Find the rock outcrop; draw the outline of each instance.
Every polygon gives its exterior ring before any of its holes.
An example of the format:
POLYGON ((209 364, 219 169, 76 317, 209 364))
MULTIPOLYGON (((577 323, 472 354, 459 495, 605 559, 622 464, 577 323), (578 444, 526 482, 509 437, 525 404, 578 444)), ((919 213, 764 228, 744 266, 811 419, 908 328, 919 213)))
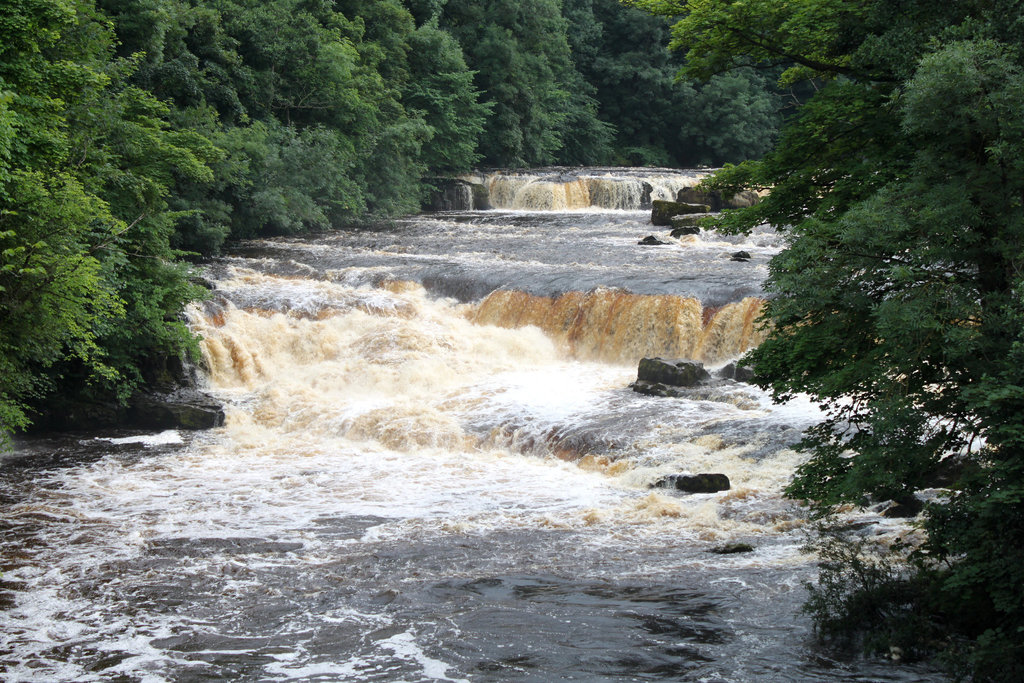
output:
POLYGON ((128 422, 131 426, 143 429, 175 429, 196 430, 209 429, 221 426, 225 423, 225 414, 221 404, 207 395, 194 389, 185 388, 169 393, 140 393, 133 397, 127 411, 128 422))
POLYGON ((710 206, 712 212, 719 212, 725 209, 745 208, 756 204, 760 201, 760 197, 756 192, 749 190, 744 190, 727 197, 720 191, 715 190, 709 192, 697 190, 696 188, 684 188, 678 191, 676 201, 681 202, 703 204, 710 206))
POLYGON ((41 409, 31 431, 38 433, 50 431, 93 431, 125 428, 154 430, 173 429, 196 430, 223 426, 225 419, 223 405, 200 389, 198 368, 184 363, 178 357, 157 355, 143 361, 139 367, 145 383, 123 404, 111 391, 99 393, 94 391, 51 397, 41 409))
POLYGON ((694 385, 710 377, 701 362, 687 359, 677 359, 645 358, 640 361, 638 367, 638 380, 662 383, 667 385, 685 387, 694 385))
POLYGON ((704 204, 694 204, 682 202, 675 202, 664 200, 654 200, 652 203, 652 210, 651 221, 653 225, 660 226, 668 226, 672 225, 672 218, 676 216, 695 214, 705 214, 711 212, 711 207, 704 204))

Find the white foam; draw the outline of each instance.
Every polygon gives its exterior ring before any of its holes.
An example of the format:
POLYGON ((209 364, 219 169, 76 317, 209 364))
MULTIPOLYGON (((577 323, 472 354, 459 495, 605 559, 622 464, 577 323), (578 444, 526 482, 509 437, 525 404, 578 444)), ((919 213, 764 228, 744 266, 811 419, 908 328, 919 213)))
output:
POLYGON ((179 444, 183 443, 181 434, 176 430, 166 430, 159 433, 124 437, 97 437, 97 440, 104 441, 115 444, 139 444, 148 447, 154 446, 179 444))

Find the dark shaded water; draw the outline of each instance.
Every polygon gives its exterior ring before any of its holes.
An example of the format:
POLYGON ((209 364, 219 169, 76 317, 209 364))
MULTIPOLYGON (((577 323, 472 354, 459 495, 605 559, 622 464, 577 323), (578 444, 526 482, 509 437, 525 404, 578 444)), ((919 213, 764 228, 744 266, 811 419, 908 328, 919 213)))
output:
MULTIPOLYGON (((786 448, 817 416, 805 402, 778 408, 755 388, 723 380, 678 399, 645 398, 628 390, 636 364, 582 359, 573 344, 587 334, 617 348, 615 359, 663 343, 665 331, 649 320, 673 304, 715 324, 708 310, 755 294, 778 240, 769 232, 744 240, 706 235, 656 248, 635 245, 651 229, 640 212, 449 213, 312 240, 270 240, 249 244, 210 268, 216 298, 192 315, 210 365, 210 389, 230 406, 227 427, 201 434, 71 436, 22 443, 0 466, 4 573, 0 601, 0 670, 9 681, 409 681, 442 680, 499 681, 934 681, 935 673, 882 661, 840 660, 818 648, 799 609, 814 560, 802 554, 804 514, 780 495, 800 457, 786 448), (516 310, 497 326, 480 321, 480 302, 499 286, 552 299, 596 287, 617 288, 615 300, 577 296, 572 340, 516 322, 516 310), (689 496, 647 487, 665 473, 723 471, 733 482, 729 492, 689 496), (755 546, 752 553, 721 556, 710 551, 739 540, 755 546), (730 250, 752 251, 751 263, 730 262, 730 250), (682 294, 700 302, 647 297, 682 294), (616 313, 588 311, 608 304, 616 313)), ((874 534, 900 533, 899 526, 868 516, 874 534)), ((734 348, 716 336, 700 348, 734 348)))

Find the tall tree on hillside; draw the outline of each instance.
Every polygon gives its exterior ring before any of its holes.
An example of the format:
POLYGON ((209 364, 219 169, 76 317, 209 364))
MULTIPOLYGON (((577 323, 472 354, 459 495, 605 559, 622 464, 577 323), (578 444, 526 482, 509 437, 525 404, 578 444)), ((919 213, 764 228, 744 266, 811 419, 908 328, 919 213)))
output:
POLYGON ((596 104, 575 68, 566 35, 567 23, 561 13, 561 3, 557 0, 448 0, 440 16, 440 27, 451 32, 463 47, 470 67, 477 72, 477 84, 493 111, 485 127, 479 148, 487 164, 516 167, 549 164, 558 162, 593 163, 602 161, 610 139, 610 129, 598 119, 596 104))
POLYGON ((909 655, 938 645, 967 652, 961 673, 982 680, 1020 680, 1024 675, 1024 282, 1024 26, 1019 2, 1005 0, 947 3, 930 0, 879 1, 818 0, 803 3, 638 0, 632 4, 683 16, 673 31, 673 46, 686 52, 689 72, 700 77, 750 65, 786 67, 783 83, 813 80, 817 89, 764 160, 726 170, 711 183, 720 189, 771 188, 770 197, 759 206, 732 214, 728 223, 740 231, 766 220, 789 233, 789 247, 772 261, 766 319, 773 332, 751 356, 759 382, 781 400, 801 391, 815 397, 828 410, 828 418, 809 432, 800 447, 809 454, 789 492, 820 507, 891 499, 912 504, 917 493, 941 482, 948 491, 926 509, 926 540, 910 554, 907 573, 889 576, 879 567, 865 569, 863 557, 824 546, 839 563, 826 573, 813 601, 824 633, 852 626, 869 629, 878 643, 900 647, 909 655), (865 584, 846 583, 842 571, 858 568, 865 584))

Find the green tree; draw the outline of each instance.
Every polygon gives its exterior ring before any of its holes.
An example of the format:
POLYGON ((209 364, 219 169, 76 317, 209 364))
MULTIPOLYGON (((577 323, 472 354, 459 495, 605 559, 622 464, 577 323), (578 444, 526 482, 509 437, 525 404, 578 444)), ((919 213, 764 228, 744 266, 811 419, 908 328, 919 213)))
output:
POLYGON ((961 674, 981 680, 1020 680, 1024 673, 1024 415, 1022 267, 1024 263, 1024 114, 1024 46, 1018 2, 898 2, 826 0, 805 3, 643 0, 632 4, 683 16, 673 29, 673 46, 687 53, 689 73, 704 76, 743 66, 784 67, 783 84, 812 80, 817 90, 787 126, 775 148, 764 159, 725 170, 710 184, 726 191, 752 186, 772 190, 764 204, 733 213, 726 222, 741 231, 765 220, 788 232, 788 248, 771 262, 765 319, 771 337, 750 355, 759 382, 781 400, 800 392, 818 399, 829 416, 799 444, 809 455, 789 489, 791 496, 812 501, 822 514, 835 505, 891 499, 910 503, 924 489, 943 483, 948 494, 927 507, 924 522, 927 538, 881 594, 873 581, 846 587, 838 597, 823 594, 837 584, 827 583, 816 594, 820 625, 852 624, 885 636, 871 642, 898 645, 909 653, 942 645, 969 655, 956 658, 961 674))
POLYGON ((690 78, 678 78, 685 59, 667 49, 671 20, 626 7, 615 0, 564 0, 564 12, 570 21, 569 38, 575 61, 584 79, 591 85, 601 119, 614 128, 613 155, 618 163, 671 166, 719 165, 759 157, 771 147, 779 122, 779 98, 765 77, 751 70, 715 76, 706 85, 690 78))
POLYGON ((177 176, 209 179, 210 172, 201 159, 210 146, 201 136, 171 130, 164 119, 166 108, 146 93, 126 83, 134 64, 113 58, 111 29, 90 3, 23 0, 0 6, 0 163, 0 420, 3 433, 28 426, 30 405, 39 403, 56 385, 70 391, 103 391, 125 398, 140 381, 139 362, 152 353, 183 355, 192 337, 172 316, 195 294, 168 243, 173 221, 164 201, 168 184, 177 176))
POLYGON ((543 165, 569 160, 579 163, 588 163, 605 154, 610 130, 598 119, 596 103, 590 95, 590 89, 575 69, 567 37, 567 25, 559 0, 449 0, 441 13, 440 27, 452 33, 462 46, 471 69, 477 72, 477 86, 483 94, 483 101, 494 107, 479 144, 486 163, 514 167, 543 165))
POLYGON ((450 34, 437 28, 436 18, 418 27, 408 38, 410 79, 402 86, 402 102, 407 109, 420 115, 431 130, 430 139, 423 144, 421 158, 432 174, 443 175, 467 171, 481 159, 477 149, 490 107, 479 102, 480 95, 473 83, 473 73, 468 69, 460 46, 450 34))

